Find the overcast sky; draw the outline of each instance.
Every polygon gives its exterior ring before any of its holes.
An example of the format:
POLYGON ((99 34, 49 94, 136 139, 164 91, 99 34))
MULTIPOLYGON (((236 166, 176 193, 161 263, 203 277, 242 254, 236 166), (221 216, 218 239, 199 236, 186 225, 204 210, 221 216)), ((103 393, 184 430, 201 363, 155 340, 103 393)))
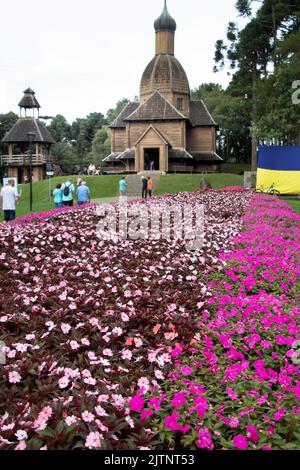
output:
MULTIPOLYGON (((163 10, 163 0, 1 0, 0 51, 0 113, 11 111, 18 112, 17 104, 21 98, 23 90, 29 86, 33 88, 42 107, 41 115, 63 114, 70 122, 77 117, 84 117, 91 112, 101 112, 105 114, 119 99, 126 97, 132 99, 139 94, 139 84, 144 69, 155 53, 155 37, 153 23, 163 10)), ((225 72, 214 74, 213 69, 214 46, 217 39, 224 38, 228 22, 235 19, 240 21, 234 8, 235 0, 168 0, 168 9, 178 24, 175 39, 175 54, 185 69, 192 89, 204 82, 217 82, 227 86, 229 79, 225 72)))

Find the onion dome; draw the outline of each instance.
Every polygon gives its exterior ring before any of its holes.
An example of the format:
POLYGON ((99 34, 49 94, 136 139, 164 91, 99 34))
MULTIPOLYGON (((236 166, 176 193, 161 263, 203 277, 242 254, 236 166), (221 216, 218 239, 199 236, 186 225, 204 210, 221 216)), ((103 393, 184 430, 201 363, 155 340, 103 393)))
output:
POLYGON ((149 95, 156 91, 160 91, 162 94, 167 93, 175 93, 179 94, 190 95, 190 89, 187 76, 182 66, 174 56, 167 54, 165 55, 158 55, 152 59, 146 68, 141 79, 140 92, 141 96, 149 95))
POLYGON ((154 27, 156 32, 162 31, 166 31, 175 32, 177 27, 175 20, 173 19, 169 13, 167 8, 167 4, 166 0, 165 0, 164 7, 163 11, 159 18, 154 22, 154 27))

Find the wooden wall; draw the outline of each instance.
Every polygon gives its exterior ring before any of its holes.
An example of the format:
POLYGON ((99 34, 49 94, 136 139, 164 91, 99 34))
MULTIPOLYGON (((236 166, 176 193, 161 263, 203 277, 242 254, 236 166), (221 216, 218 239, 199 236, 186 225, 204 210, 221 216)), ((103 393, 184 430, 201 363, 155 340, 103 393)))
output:
POLYGON ((123 152, 128 146, 126 140, 126 130, 124 129, 111 129, 111 146, 112 152, 123 152))
MULTIPOLYGON (((177 148, 184 147, 184 141, 185 133, 182 129, 184 124, 180 121, 172 121, 174 122, 158 123, 153 123, 153 127, 162 133, 162 134, 170 144, 173 147, 177 148)), ((139 139, 149 126, 149 122, 145 123, 133 123, 129 125, 129 138, 128 147, 133 147, 137 141, 139 139)))
POLYGON ((215 151, 215 128, 211 127, 212 128, 198 128, 188 129, 187 134, 187 151, 215 151))

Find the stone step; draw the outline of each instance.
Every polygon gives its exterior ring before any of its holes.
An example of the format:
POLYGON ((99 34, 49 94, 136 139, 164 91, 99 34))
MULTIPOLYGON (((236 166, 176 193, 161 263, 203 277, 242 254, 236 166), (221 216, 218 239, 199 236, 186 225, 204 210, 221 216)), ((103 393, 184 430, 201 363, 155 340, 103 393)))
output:
POLYGON ((141 196, 142 192, 142 176, 146 177, 151 176, 153 183, 154 192, 160 177, 161 173, 159 172, 143 172, 142 174, 138 175, 129 175, 126 177, 127 185, 127 195, 130 196, 141 196))

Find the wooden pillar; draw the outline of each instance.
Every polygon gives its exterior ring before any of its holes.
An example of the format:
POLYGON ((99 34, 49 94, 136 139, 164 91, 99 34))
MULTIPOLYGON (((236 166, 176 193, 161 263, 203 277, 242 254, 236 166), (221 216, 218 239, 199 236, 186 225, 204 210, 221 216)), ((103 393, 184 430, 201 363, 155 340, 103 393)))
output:
POLYGON ((8 160, 12 160, 13 152, 13 144, 10 143, 8 146, 8 160))
POLYGON ((141 170, 140 169, 140 147, 138 144, 135 148, 135 170, 138 174, 141 170))
POLYGON ((130 135, 130 124, 127 123, 126 126, 126 146, 127 148, 131 148, 130 135))

